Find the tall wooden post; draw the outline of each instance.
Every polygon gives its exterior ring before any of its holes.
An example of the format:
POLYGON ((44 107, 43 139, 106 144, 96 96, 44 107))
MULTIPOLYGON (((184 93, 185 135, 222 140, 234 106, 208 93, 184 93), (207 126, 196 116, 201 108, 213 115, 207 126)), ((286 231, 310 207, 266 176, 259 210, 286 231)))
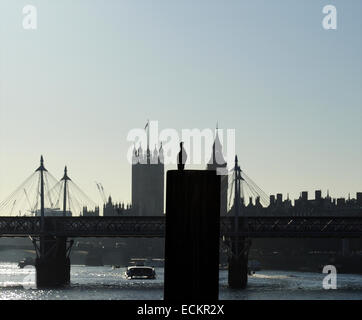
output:
POLYGON ((219 278, 219 248, 220 226, 220 176, 216 175, 216 171, 208 171, 174 170, 167 172, 166 216, 165 258, 164 291, 164 299, 170 301, 203 301, 218 300, 219 278))

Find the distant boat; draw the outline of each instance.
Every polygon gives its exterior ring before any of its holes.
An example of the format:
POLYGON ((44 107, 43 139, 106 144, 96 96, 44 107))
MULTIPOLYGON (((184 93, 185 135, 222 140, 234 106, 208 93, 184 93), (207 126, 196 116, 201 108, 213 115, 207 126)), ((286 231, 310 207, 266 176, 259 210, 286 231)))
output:
POLYGON ((261 265, 259 261, 255 260, 249 260, 248 263, 248 274, 251 275, 255 273, 255 271, 260 271, 261 269, 261 265))
POLYGON ((125 273, 126 278, 129 279, 155 279, 156 277, 156 275, 154 267, 142 266, 129 266, 131 267, 127 267, 127 269, 125 273))
POLYGON ((28 257, 26 258, 22 259, 24 260, 19 261, 18 266, 18 267, 22 269, 23 268, 28 265, 34 266, 35 264, 35 260, 32 258, 28 257))

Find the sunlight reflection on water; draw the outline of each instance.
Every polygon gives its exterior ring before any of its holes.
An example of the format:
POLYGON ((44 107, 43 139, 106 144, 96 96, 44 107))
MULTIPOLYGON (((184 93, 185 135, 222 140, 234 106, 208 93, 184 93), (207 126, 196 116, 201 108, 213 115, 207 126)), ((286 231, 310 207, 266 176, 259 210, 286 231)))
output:
MULTIPOLYGON (((157 279, 153 280, 127 280, 124 276, 125 268, 113 269, 108 266, 101 267, 71 266, 71 286, 57 290, 41 290, 33 289, 35 282, 35 267, 28 267, 21 269, 14 263, 0 263, 0 300, 32 300, 36 299, 47 300, 109 300, 126 300, 133 299, 158 300, 163 299, 163 268, 156 268, 157 279)), ((220 299, 242 300, 267 299, 357 299, 362 300, 362 275, 350 275, 342 274, 338 275, 338 290, 323 290, 322 281, 325 275, 316 273, 285 271, 261 271, 250 277, 247 289, 243 290, 232 290, 227 287, 227 271, 221 270, 220 275, 220 299)))

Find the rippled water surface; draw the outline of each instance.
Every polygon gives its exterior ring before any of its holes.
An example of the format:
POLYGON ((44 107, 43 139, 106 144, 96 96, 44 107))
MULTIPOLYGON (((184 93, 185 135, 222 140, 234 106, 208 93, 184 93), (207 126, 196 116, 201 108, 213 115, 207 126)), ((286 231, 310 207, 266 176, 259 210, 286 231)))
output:
MULTIPOLYGON (((35 270, 32 266, 20 270, 15 263, 0 263, 0 299, 17 299, 26 300, 33 299, 88 300, 92 299, 107 300, 126 300, 133 299, 158 300, 163 299, 163 268, 156 268, 157 280, 127 280, 124 276, 125 268, 113 269, 109 266, 99 267, 93 267, 72 265, 71 272, 71 286, 60 290, 35 290, 35 270)), ((242 300, 248 299, 345 299, 362 300, 362 275, 353 275, 339 274, 337 280, 337 290, 323 290, 322 283, 325 274, 288 271, 259 271, 254 276, 250 276, 247 290, 235 291, 227 288, 227 271, 220 271, 220 299, 242 300)))

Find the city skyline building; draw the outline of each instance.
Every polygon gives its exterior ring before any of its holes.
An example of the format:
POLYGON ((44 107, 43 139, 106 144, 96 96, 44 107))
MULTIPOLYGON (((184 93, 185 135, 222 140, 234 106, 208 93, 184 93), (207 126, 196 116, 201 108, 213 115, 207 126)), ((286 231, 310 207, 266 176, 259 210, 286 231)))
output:
POLYGON ((218 125, 216 128, 215 139, 212 148, 212 152, 211 157, 207 165, 206 170, 215 170, 217 174, 221 176, 220 197, 220 215, 223 216, 227 214, 227 209, 228 205, 227 201, 228 195, 228 174, 227 163, 224 158, 222 150, 222 145, 218 133, 218 125))
POLYGON ((138 149, 134 146, 132 161, 132 207, 134 215, 141 216, 158 216, 164 214, 164 172, 163 153, 162 142, 158 150, 156 145, 152 153, 150 152, 149 141, 149 134, 147 134, 147 148, 144 152, 141 146, 138 149))

